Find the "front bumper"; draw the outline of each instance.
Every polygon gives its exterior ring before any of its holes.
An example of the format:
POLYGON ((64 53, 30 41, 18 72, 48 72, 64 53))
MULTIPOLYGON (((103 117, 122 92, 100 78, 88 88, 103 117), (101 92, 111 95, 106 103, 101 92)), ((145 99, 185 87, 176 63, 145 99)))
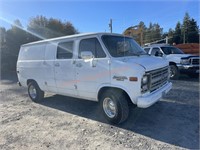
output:
POLYGON ((160 97, 161 99, 163 95, 169 92, 172 87, 172 83, 170 82, 169 82, 161 88, 151 93, 144 96, 142 96, 138 97, 137 102, 137 106, 141 108, 146 108, 152 105, 156 102, 159 101, 160 97))
POLYGON ((199 73, 199 65, 182 65, 180 64, 176 66, 178 67, 178 68, 181 73, 199 73))

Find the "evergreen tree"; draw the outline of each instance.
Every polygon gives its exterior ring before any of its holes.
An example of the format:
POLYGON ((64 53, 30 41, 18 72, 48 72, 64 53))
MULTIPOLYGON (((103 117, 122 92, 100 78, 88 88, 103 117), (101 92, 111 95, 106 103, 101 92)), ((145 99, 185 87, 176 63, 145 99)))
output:
POLYGON ((168 38, 169 38, 168 42, 169 44, 173 44, 174 41, 173 40, 174 31, 171 27, 168 32, 168 38))
POLYGON ((186 11, 183 21, 182 30, 183 39, 183 43, 188 43, 188 31, 189 33, 188 29, 189 31, 190 19, 189 15, 186 11))
POLYGON ((199 43, 199 38, 198 27, 196 21, 192 18, 189 23, 188 32, 188 37, 187 40, 188 38, 188 43, 199 43))
POLYGON ((176 25, 175 30, 173 36, 173 42, 177 44, 178 44, 182 43, 182 39, 181 36, 182 38, 181 29, 181 24, 179 21, 176 25))
POLYGON ((161 39, 163 30, 158 23, 154 23, 153 25, 150 21, 149 27, 146 29, 144 37, 145 37, 144 40, 145 38, 145 43, 147 43, 156 42, 156 41, 161 39))
POLYGON ((20 47, 22 44, 26 43, 26 31, 24 31, 21 22, 19 20, 15 20, 10 29, 6 31, 6 49, 4 53, 7 55, 5 60, 2 60, 2 63, 6 66, 8 66, 4 69, 8 69, 7 71, 11 72, 15 72, 16 66, 16 64, 20 47))

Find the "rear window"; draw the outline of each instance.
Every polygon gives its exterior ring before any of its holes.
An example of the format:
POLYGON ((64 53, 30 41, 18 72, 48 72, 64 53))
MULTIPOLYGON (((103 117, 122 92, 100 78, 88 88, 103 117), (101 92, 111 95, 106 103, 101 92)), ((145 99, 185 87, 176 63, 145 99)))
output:
POLYGON ((35 45, 25 46, 21 47, 19 55, 19 58, 17 59, 22 60, 44 60, 45 54, 45 48, 46 44, 37 44, 39 45, 35 45))

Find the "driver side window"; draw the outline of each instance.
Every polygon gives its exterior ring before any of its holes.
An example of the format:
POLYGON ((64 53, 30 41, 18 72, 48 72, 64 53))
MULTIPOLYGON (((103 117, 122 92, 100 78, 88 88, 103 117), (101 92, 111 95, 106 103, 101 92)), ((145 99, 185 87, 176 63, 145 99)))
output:
POLYGON ((80 56, 81 52, 86 51, 91 51, 95 59, 96 58, 102 58, 106 57, 106 55, 103 50, 97 38, 91 38, 87 39, 81 40, 79 48, 79 58, 81 58, 80 56))
POLYGON ((158 56, 159 56, 160 53, 161 55, 161 52, 159 48, 153 48, 151 52, 151 55, 158 56))

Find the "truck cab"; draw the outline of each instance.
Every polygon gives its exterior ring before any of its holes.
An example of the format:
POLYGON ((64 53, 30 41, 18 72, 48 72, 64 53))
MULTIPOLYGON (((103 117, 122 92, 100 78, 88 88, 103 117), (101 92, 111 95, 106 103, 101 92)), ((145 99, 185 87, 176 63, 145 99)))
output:
POLYGON ((181 73, 182 74, 186 74, 191 77, 195 77, 195 78, 199 76, 199 61, 200 57, 190 54, 184 54, 184 52, 176 47, 165 44, 154 44, 146 47, 144 47, 144 50, 149 54, 158 57, 162 57, 167 60, 169 61, 170 69, 170 78, 173 79, 178 79, 181 73))

